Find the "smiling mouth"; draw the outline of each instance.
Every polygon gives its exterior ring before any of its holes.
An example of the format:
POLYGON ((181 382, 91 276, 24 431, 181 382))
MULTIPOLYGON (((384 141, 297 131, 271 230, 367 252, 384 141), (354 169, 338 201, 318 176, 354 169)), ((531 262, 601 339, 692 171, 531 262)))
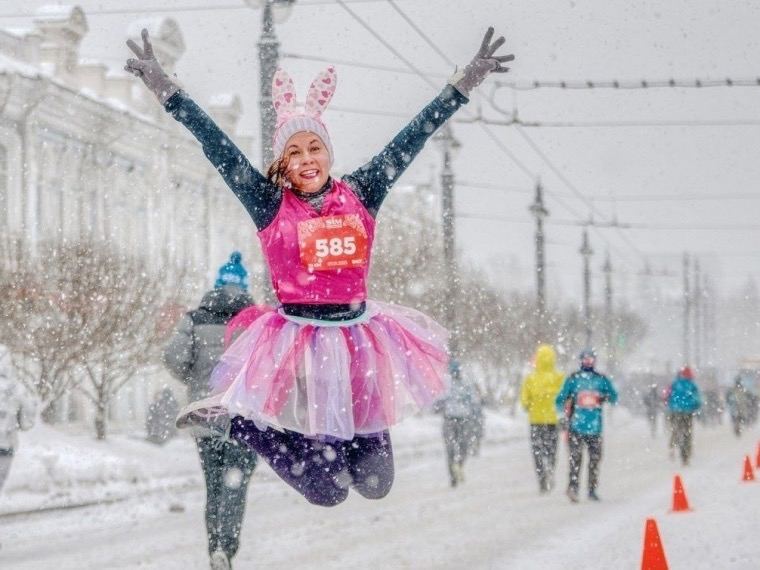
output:
POLYGON ((308 170, 304 171, 299 174, 300 177, 306 179, 315 179, 318 177, 319 171, 317 170, 311 169, 313 170, 308 170))

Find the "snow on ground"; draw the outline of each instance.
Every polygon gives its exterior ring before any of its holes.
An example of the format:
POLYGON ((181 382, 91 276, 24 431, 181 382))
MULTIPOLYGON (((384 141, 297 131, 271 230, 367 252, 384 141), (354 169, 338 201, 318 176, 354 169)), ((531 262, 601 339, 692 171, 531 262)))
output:
MULTIPOLYGON (((550 496, 539 496, 532 471, 524 419, 511 420, 489 413, 486 440, 479 457, 470 460, 466 469, 467 483, 458 489, 449 489, 440 434, 440 417, 415 417, 393 431, 397 460, 396 484, 388 498, 373 503, 356 495, 332 510, 311 506, 272 475, 267 467, 258 468, 249 490, 248 511, 235 568, 261 568, 496 569, 639 568, 645 517, 656 517, 671 568, 760 568, 760 483, 740 483, 743 455, 755 452, 757 433, 736 440, 727 426, 697 428, 695 457, 690 467, 683 469, 667 459, 664 435, 652 441, 642 420, 631 418, 625 410, 616 410, 608 422, 600 490, 603 502, 572 505, 561 492, 566 484, 567 462, 564 445, 559 460, 558 489, 550 496), (674 472, 681 472, 693 512, 669 514, 674 472)), ((127 493, 128 483, 121 482, 123 501, 72 510, 0 517, 0 567, 17 569, 79 568, 208 569, 202 508, 204 496, 199 483, 197 459, 190 440, 182 438, 161 449, 126 437, 104 445, 56 436, 69 442, 68 459, 59 458, 57 465, 69 469, 68 481, 83 499, 87 485, 79 485, 74 465, 89 465, 113 486, 120 472, 136 474, 138 483, 127 493)), ((20 494, 34 495, 21 482, 45 473, 24 468, 20 456, 8 500, 20 494)), ((22 442, 26 452, 38 445, 28 438, 22 442)), ((56 489, 55 478, 48 475, 48 486, 56 489)), ((0 506, 7 513, 4 497, 0 506)))

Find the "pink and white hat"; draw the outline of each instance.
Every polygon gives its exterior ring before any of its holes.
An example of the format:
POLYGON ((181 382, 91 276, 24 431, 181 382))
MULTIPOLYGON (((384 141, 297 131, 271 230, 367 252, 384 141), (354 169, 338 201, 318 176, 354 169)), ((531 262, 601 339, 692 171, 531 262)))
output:
POLYGON ((281 156, 287 142, 294 134, 304 131, 312 132, 321 138, 325 145, 330 158, 331 167, 334 160, 333 149, 329 135, 321 118, 335 91, 337 79, 335 68, 331 66, 318 74, 310 85, 305 105, 303 109, 297 107, 296 95, 293 81, 284 70, 278 69, 273 77, 272 90, 272 97, 277 119, 272 145, 273 153, 276 158, 281 156))

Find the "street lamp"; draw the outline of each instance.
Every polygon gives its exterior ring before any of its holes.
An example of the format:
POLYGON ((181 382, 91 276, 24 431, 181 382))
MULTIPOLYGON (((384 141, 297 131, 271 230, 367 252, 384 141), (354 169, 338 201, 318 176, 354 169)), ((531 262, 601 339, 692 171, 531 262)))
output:
POLYGON ((582 245, 579 251, 583 258, 584 268, 584 289, 583 293, 584 297, 584 306, 583 306, 586 348, 590 349, 592 345, 591 306, 591 278, 590 259, 594 252, 590 245, 588 237, 588 230, 584 227, 582 245))
MULTIPOLYGON (((293 5, 296 0, 245 0, 248 6, 262 9, 262 28, 260 40, 258 44, 260 68, 259 70, 260 96, 259 102, 260 110, 261 138, 261 172, 266 173, 274 158, 272 148, 272 141, 276 124, 276 115, 273 105, 271 90, 272 81, 278 65, 279 55, 279 42, 275 33, 274 24, 284 22, 290 14, 293 5)), ((268 269, 264 266, 263 273, 264 294, 265 300, 270 303, 273 299, 273 293, 270 286, 270 279, 268 269)))
POLYGON ((537 320, 536 327, 536 333, 539 341, 545 341, 546 327, 545 328, 546 308, 545 285, 545 252, 544 248, 545 240, 543 226, 543 220, 549 215, 549 211, 545 207, 543 199, 543 190, 540 181, 536 185, 535 201, 530 205, 529 210, 533 215, 536 221, 535 242, 536 264, 537 306, 536 316, 537 320))
POLYGON ((433 138, 443 153, 443 162, 441 174, 442 202, 443 253, 446 270, 446 299, 445 303, 446 325, 450 328, 449 353, 451 359, 458 359, 456 304, 459 280, 455 248, 454 175, 451 166, 451 161, 461 146, 459 142, 453 135, 450 126, 446 123, 433 138))
POLYGON ((605 278, 605 317, 604 330, 605 338, 606 366, 608 371, 613 375, 616 370, 616 354, 615 345, 616 339, 613 338, 614 329, 613 324, 614 320, 613 315, 613 298, 612 275, 612 266, 609 252, 607 252, 605 261, 602 268, 605 278))
POLYGON ((260 67, 259 73, 260 85, 260 98, 261 144, 262 172, 265 172, 274 159, 271 144, 275 128, 276 118, 271 95, 271 88, 272 80, 277 68, 279 57, 279 42, 275 33, 274 24, 283 22, 288 18, 295 0, 245 0, 248 6, 262 9, 262 28, 260 40, 258 44, 260 67))

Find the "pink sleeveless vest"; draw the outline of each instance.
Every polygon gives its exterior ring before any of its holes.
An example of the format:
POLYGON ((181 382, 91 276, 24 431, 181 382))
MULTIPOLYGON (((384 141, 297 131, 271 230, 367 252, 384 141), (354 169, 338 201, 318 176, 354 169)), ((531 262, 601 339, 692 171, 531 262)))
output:
POLYGON ((317 212, 307 203, 299 199, 287 188, 283 189, 283 200, 275 219, 263 230, 258 233, 276 296, 281 303, 324 304, 343 304, 358 303, 366 300, 366 284, 374 235, 375 221, 347 184, 341 180, 334 179, 332 187, 325 196, 321 212, 317 212), (351 241, 366 243, 366 256, 360 261, 353 259, 344 260, 344 255, 332 264, 345 263, 345 266, 321 266, 317 268, 309 262, 316 258, 314 248, 313 227, 330 228, 336 225, 350 225, 348 241, 336 243, 337 250, 327 243, 347 239, 344 237, 318 240, 317 251, 329 261, 330 253, 343 253, 342 246, 346 245, 345 251, 352 252, 351 241), (311 244, 312 254, 303 253, 311 244), (350 232, 356 234, 356 239, 352 238, 350 232))

